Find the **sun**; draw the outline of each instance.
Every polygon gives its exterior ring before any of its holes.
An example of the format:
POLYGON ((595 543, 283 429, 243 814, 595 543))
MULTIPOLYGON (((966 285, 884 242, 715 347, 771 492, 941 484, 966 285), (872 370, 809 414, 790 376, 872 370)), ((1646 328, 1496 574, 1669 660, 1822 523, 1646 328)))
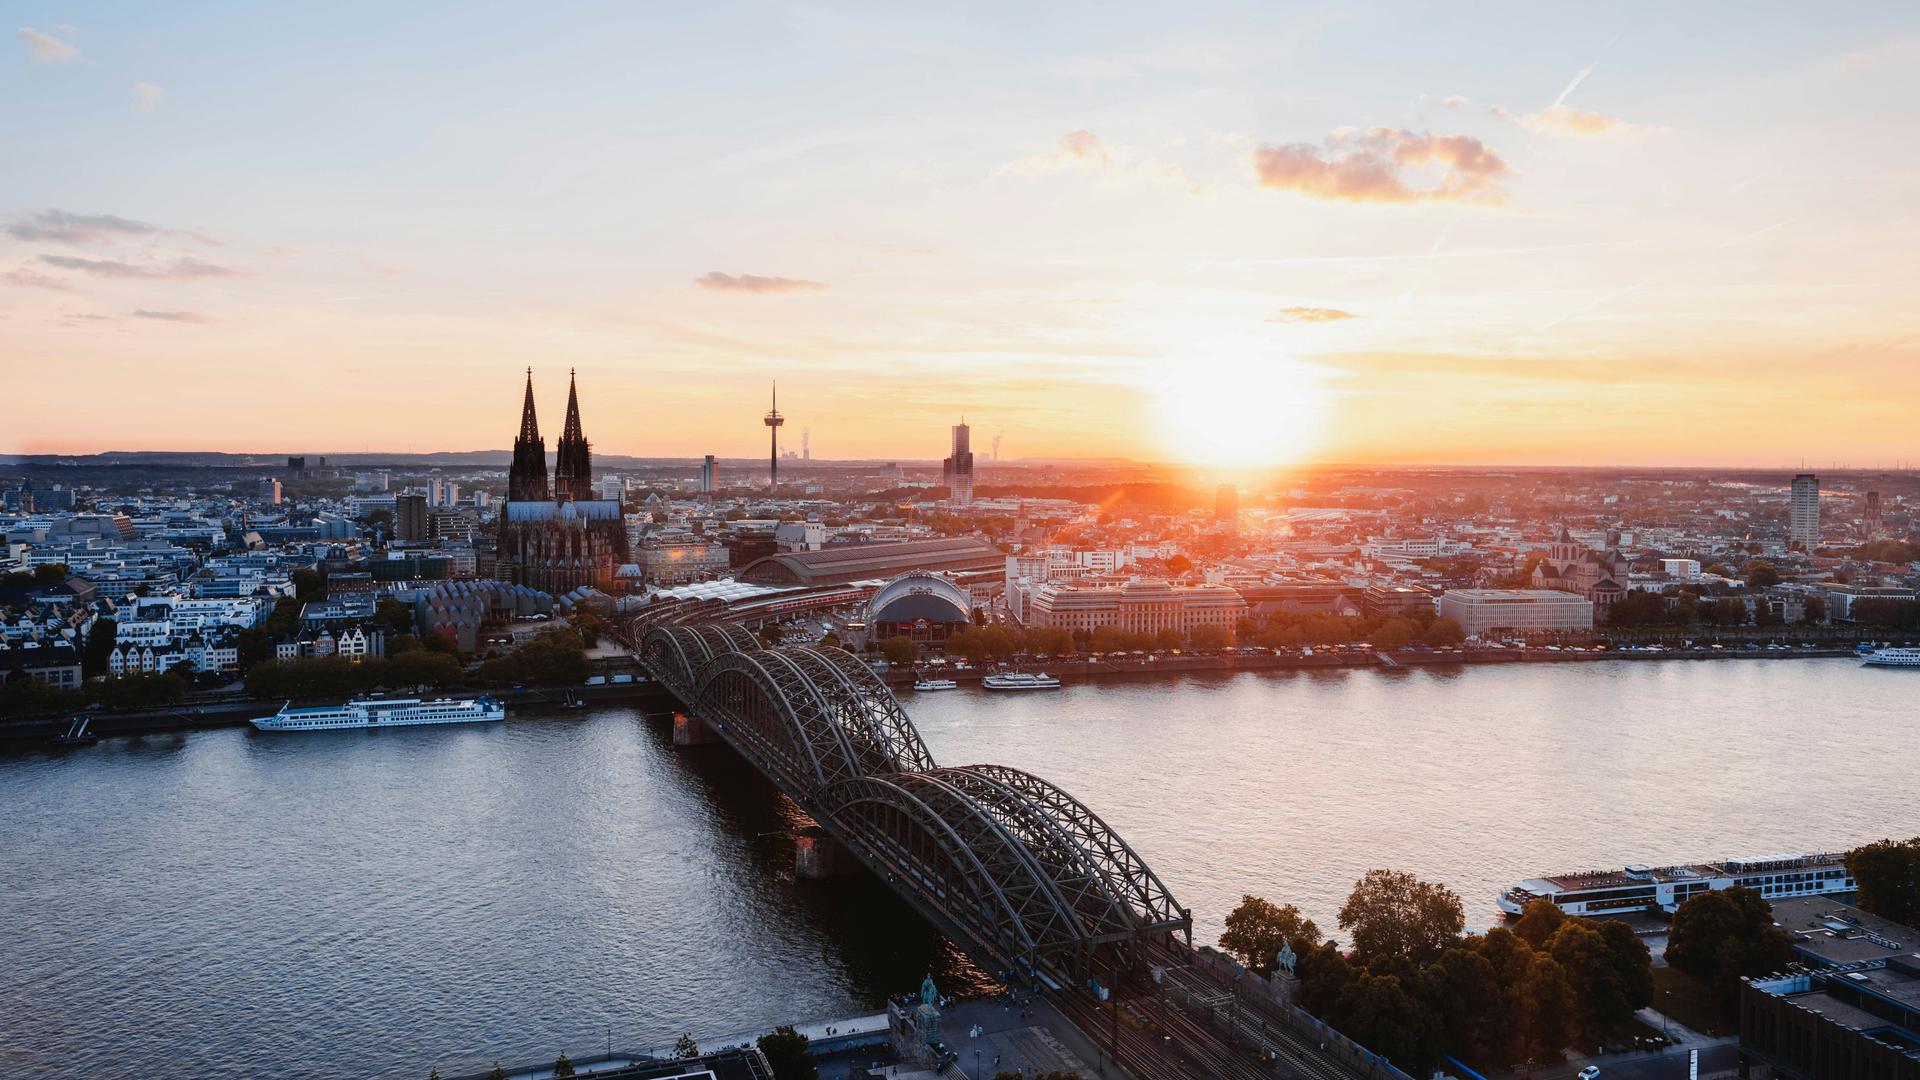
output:
POLYGON ((1238 355, 1200 355, 1171 362, 1166 374, 1152 386, 1162 451, 1172 460, 1195 464, 1238 467, 1261 467, 1294 464, 1312 456, 1324 438, 1331 401, 1323 369, 1287 357, 1242 353, 1238 355))

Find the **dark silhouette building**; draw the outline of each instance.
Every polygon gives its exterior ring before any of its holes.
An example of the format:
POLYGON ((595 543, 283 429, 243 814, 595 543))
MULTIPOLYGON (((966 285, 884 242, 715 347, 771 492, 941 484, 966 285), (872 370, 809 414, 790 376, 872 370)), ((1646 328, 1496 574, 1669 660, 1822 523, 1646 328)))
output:
POLYGON ((586 585, 611 593, 616 585, 615 571, 630 557, 621 501, 593 498, 590 449, 580 424, 576 384, 570 379, 569 401, 553 484, 549 486, 545 465, 544 441, 539 434, 529 371, 521 426, 509 475, 508 500, 501 506, 495 577, 558 595, 586 585))

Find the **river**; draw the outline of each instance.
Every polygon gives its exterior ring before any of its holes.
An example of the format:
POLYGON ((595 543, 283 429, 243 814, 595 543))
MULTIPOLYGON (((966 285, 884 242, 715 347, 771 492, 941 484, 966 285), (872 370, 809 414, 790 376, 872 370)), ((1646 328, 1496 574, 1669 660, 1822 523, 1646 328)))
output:
MULTIPOLYGON (((586 715, 517 716, 501 726, 273 736, 241 729, 109 740, 81 751, 0 756, 0 942, 0 1072, 8 1075, 413 1076, 624 1046, 867 1011, 926 972, 958 989, 975 976, 951 949, 871 879, 797 883, 791 873, 792 808, 723 747, 674 750, 661 720, 606 707, 586 715)), ((1038 773, 1079 796, 1119 830, 1196 914, 1196 940, 1209 941, 1243 892, 1298 903, 1328 931, 1351 883, 1375 865, 1408 870, 1460 892, 1472 927, 1490 924, 1499 887, 1544 872, 1827 849, 1920 830, 1915 748, 1920 746, 1920 674, 1831 659, 1501 665, 1399 672, 1317 671, 1111 682, 1022 695, 959 691, 902 697, 942 763, 996 762, 1038 773)))

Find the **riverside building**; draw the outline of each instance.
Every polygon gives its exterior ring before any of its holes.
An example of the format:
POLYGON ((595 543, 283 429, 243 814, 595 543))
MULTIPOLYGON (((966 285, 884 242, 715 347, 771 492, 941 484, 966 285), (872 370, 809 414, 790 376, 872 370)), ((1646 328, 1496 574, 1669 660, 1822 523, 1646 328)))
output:
POLYGON ((1104 625, 1133 633, 1152 634, 1169 629, 1185 635, 1202 626, 1218 626, 1231 633, 1247 612, 1247 603, 1235 589, 1217 585, 1174 585, 1161 580, 1133 578, 1117 586, 1047 583, 1038 586, 1020 600, 1017 616, 1029 627, 1092 631, 1104 625))
POLYGON ((1591 631, 1594 625, 1594 602, 1576 594, 1546 589, 1458 589, 1442 594, 1439 603, 1439 615, 1457 621, 1469 636, 1486 636, 1489 631, 1509 630, 1521 633, 1544 631, 1591 631))

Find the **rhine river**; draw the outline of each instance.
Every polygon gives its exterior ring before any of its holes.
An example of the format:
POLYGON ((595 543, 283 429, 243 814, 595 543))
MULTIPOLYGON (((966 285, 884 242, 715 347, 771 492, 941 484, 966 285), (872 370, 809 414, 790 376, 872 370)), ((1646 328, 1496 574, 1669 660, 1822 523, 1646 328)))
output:
MULTIPOLYGON (((503 726, 270 736, 244 729, 111 740, 73 753, 0 756, 0 1075, 416 1076, 616 1048, 659 1045, 683 1030, 715 1037, 781 1022, 866 1013, 928 971, 954 987, 970 974, 908 911, 870 879, 796 883, 791 874, 791 808, 722 746, 676 752, 661 720, 616 707, 585 716, 513 716, 503 726)), ((1514 665, 1416 671, 1247 674, 1073 686, 1055 693, 902 695, 937 758, 948 765, 990 761, 1034 771, 1079 796, 1120 831, 1196 914, 1196 940, 1208 943, 1244 891, 1298 903, 1328 931, 1352 882, 1376 865, 1408 870, 1460 892, 1472 927, 1492 923, 1497 889, 1536 873, 1847 847, 1872 837, 1920 834, 1920 673, 1805 659, 1514 665)))

